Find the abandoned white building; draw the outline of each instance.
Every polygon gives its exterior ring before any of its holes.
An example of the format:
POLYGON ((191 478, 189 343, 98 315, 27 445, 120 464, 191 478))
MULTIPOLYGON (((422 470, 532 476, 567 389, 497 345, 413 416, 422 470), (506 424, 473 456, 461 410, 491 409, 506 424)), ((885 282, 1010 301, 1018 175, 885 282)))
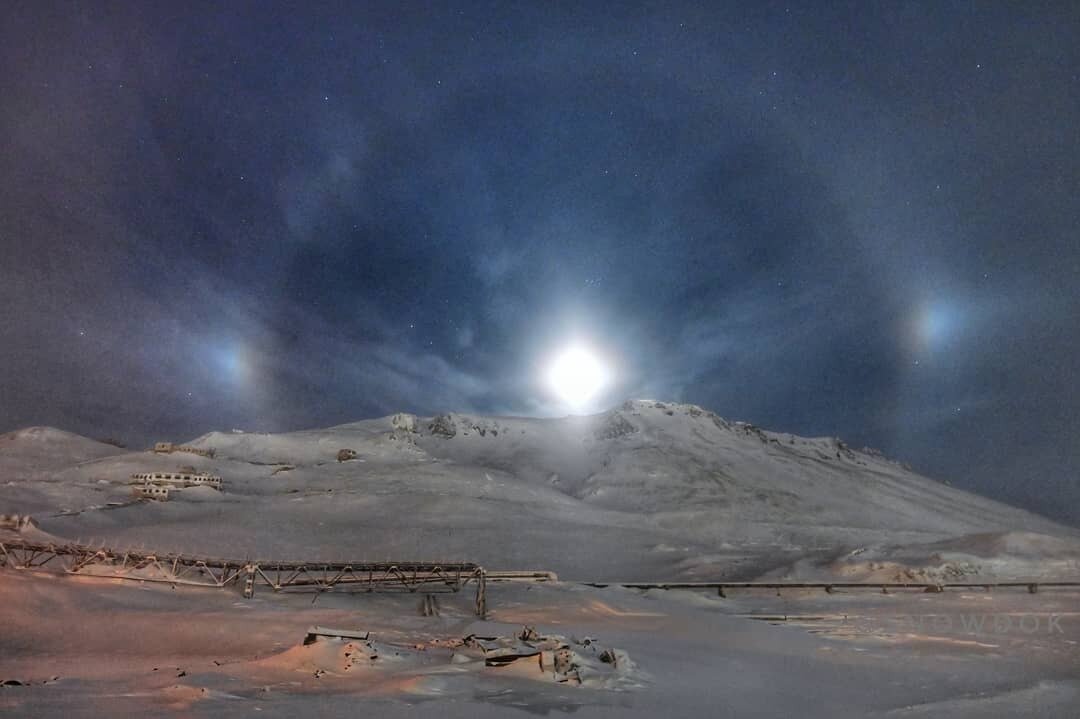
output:
POLYGON ((142 484, 163 485, 178 488, 201 486, 209 486, 220 491, 222 484, 222 477, 199 472, 152 472, 150 473, 136 473, 131 475, 132 484, 142 484))
POLYGON ((132 489, 132 494, 137 497, 143 497, 161 501, 165 501, 169 499, 170 489, 169 485, 153 484, 146 483, 134 486, 132 489))
POLYGON ((165 454, 177 452, 189 453, 210 458, 215 457, 215 451, 213 448, 205 449, 183 445, 178 445, 168 442, 156 442, 152 451, 156 453, 163 453, 165 454))

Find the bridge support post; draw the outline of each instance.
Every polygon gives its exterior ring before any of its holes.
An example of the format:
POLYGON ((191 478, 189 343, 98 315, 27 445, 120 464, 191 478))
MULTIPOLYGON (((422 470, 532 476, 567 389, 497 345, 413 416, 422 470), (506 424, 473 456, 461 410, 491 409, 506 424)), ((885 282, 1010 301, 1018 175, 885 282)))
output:
POLYGON ((477 582, 477 588, 475 604, 475 613, 482 619, 486 618, 486 571, 481 568, 478 575, 477 582))
POLYGON ((244 566, 245 578, 243 592, 243 597, 246 599, 253 598, 256 573, 256 569, 255 565, 249 563, 244 566))

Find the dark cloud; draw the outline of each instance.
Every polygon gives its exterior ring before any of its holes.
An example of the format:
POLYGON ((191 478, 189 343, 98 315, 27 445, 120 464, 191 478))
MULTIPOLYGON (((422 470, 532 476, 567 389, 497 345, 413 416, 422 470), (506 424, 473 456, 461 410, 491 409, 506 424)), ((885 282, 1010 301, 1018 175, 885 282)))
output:
POLYGON ((599 404, 642 395, 695 402, 769 427, 875 445, 935 476, 1073 521, 1079 518, 1075 317, 1080 304, 1078 108, 1080 20, 1070 5, 1029 9, 913 3, 876 8, 682 5, 664 8, 498 4, 400 8, 393 4, 302 10, 289 6, 95 6, 30 3, 13 6, 2 32, 0 190, 0 296, 6 313, 0 345, 0 423, 13 427, 39 422, 142 442, 221 428, 287 430, 400 410, 565 413, 539 383, 545 360, 570 337, 583 337, 617 364, 617 379, 599 404))

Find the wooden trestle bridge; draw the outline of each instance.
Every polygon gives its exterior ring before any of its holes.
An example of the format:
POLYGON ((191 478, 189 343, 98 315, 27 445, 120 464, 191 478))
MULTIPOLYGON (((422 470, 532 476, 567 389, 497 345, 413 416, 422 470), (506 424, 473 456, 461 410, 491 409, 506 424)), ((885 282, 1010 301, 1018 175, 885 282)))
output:
POLYGON ((483 567, 472 563, 402 562, 319 562, 224 559, 99 548, 76 544, 35 543, 16 539, 0 541, 0 567, 47 571, 61 571, 67 574, 163 583, 208 588, 240 587, 245 598, 251 598, 257 586, 266 586, 275 591, 305 591, 324 592, 344 587, 352 591, 429 593, 442 592, 458 592, 471 582, 475 585, 475 613, 482 618, 486 612, 486 573, 483 567))

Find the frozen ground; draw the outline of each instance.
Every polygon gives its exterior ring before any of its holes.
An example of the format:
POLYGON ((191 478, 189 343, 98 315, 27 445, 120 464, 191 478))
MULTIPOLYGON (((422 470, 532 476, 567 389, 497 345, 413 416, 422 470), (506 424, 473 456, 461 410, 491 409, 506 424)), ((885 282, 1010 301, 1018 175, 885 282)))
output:
POLYGON ((1080 703, 1080 619, 1076 594, 999 592, 985 595, 855 594, 773 596, 756 592, 723 599, 702 593, 587 589, 571 585, 492 585, 489 621, 477 622, 465 596, 442 597, 440 617, 420 617, 416 597, 332 594, 320 596, 259 594, 251 601, 217 590, 175 591, 164 585, 136 585, 12 572, 0 585, 0 677, 26 683, 0 690, 0 714, 7 716, 385 716, 485 717, 506 715, 816 717, 1075 717, 1080 703), (632 681, 608 690, 558 684, 533 666, 499 668, 454 664, 436 648, 417 653, 414 647, 474 634, 504 634, 532 625, 543 633, 593 639, 625 652, 635 666, 632 681), (346 649, 301 645, 308 625, 367 629, 382 656, 347 669, 346 649), (1001 617, 1010 617, 1010 627, 994 629, 1001 617), (968 624, 982 617, 981 632, 968 624))
POLYGON ((16 716, 251 715, 504 715, 510 707, 538 714, 572 712, 590 716, 1080 716, 1080 594, 1066 592, 942 594, 740 594, 725 600, 705 593, 585 588, 578 581, 720 580, 768 577, 889 581, 1080 579, 1080 539, 1076 530, 920 476, 870 451, 857 451, 832 438, 806 439, 728 421, 694 406, 634 400, 601 415, 550 420, 449 415, 432 419, 403 415, 281 435, 211 433, 185 443, 214 451, 214 456, 126 451, 50 428, 32 428, 0 436, 0 513, 32 514, 38 525, 32 535, 218 556, 293 559, 476 561, 491 569, 547 569, 567 581, 551 586, 492 585, 490 623, 477 626, 466 597, 441 598, 441 617, 420 617, 417 598, 343 594, 240 597, 231 591, 185 590, 0 570, 0 678, 30 683, 0 690, 0 714, 16 716), (367 629, 387 648, 453 641, 473 633, 505 633, 528 623, 549 634, 592 638, 626 652, 636 667, 617 688, 572 687, 498 668, 451 662, 444 648, 401 650, 399 659, 360 672, 342 670, 343 654, 316 652, 299 644, 309 624, 367 629), (167 502, 131 501, 127 481, 131 473, 186 468, 222 475, 225 491, 185 489, 167 502), (355 450, 356 459, 337 461, 341 449, 355 450))

